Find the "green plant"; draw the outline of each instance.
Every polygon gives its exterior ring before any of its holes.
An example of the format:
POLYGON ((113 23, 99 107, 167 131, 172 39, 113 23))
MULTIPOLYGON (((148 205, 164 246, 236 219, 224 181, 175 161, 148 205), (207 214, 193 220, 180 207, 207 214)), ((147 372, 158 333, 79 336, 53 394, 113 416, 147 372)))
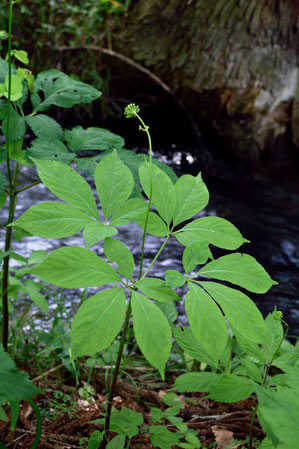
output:
MULTIPOLYGON (((3 265, 1 289, 2 303, 2 345, 7 350, 9 335, 9 299, 19 292, 28 294, 37 306, 47 312, 47 302, 38 290, 40 285, 23 278, 34 264, 40 263, 45 255, 43 252, 32 253, 28 260, 12 251, 13 234, 19 241, 27 232, 16 227, 13 233, 10 224, 14 219, 16 202, 19 194, 39 183, 40 180, 23 187, 18 187, 18 178, 24 166, 30 167, 34 165, 31 159, 60 161, 70 164, 75 163, 78 169, 90 174, 94 172, 97 162, 114 149, 118 149, 118 154, 132 170, 136 179, 139 166, 143 160, 142 156, 123 149, 125 140, 105 129, 92 127, 87 129, 77 126, 69 130, 63 130, 58 122, 44 113, 52 106, 68 108, 78 104, 87 104, 100 97, 102 93, 93 87, 74 79, 59 71, 53 69, 41 73, 35 78, 30 70, 15 64, 28 65, 28 54, 22 50, 12 49, 11 39, 12 29, 12 7, 14 2, 10 1, 8 50, 6 57, 0 60, 0 98, 0 117, 1 129, 6 139, 4 147, 0 149, 0 163, 6 165, 7 173, 7 182, 5 178, 5 170, 0 170, 0 205, 3 206, 8 197, 9 211, 5 224, 6 232, 4 251, 0 255, 0 261, 3 265), (24 148, 24 136, 29 129, 35 137, 28 148, 24 148), (20 270, 10 269, 9 260, 15 258, 25 266, 20 270), (87 149, 96 152, 94 157, 82 157, 87 149)), ((135 182, 132 196, 140 194, 135 182)), ((61 211, 65 209, 65 205, 60 204, 61 211)), ((159 166, 164 165, 156 161, 159 166)))
POLYGON ((50 419, 56 420, 58 417, 66 415, 71 419, 77 416, 77 405, 76 401, 72 400, 71 396, 61 391, 53 391, 53 400, 49 403, 50 411, 50 419))
MULTIPOLYGON (((180 300, 174 289, 187 283, 189 290, 186 297, 186 311, 193 336, 201 342, 202 349, 212 366, 217 367, 225 348, 230 345, 224 313, 238 340, 250 340, 254 347, 262 344, 267 334, 264 321, 256 306, 244 293, 231 287, 202 278, 225 281, 257 293, 264 293, 275 283, 257 261, 247 254, 231 253, 214 260, 209 245, 213 245, 228 250, 235 250, 247 241, 231 223, 219 217, 202 217, 183 225, 205 207, 209 199, 209 194, 201 176, 184 175, 174 183, 165 172, 153 164, 151 141, 148 128, 139 116, 139 107, 130 104, 125 110, 126 118, 136 117, 141 122, 140 129, 147 134, 149 145, 149 158, 140 165, 138 172, 141 185, 148 201, 131 197, 134 187, 134 178, 128 166, 121 161, 123 150, 116 149, 111 154, 105 155, 95 167, 94 178, 104 217, 100 219, 95 200, 88 184, 74 169, 60 162, 32 159, 35 163, 41 180, 63 203, 54 202, 37 204, 27 211, 12 225, 36 235, 48 238, 58 238, 72 235, 82 229, 86 247, 64 247, 54 251, 30 273, 42 279, 65 288, 100 286, 113 283, 113 287, 99 292, 83 303, 76 314, 72 327, 72 356, 91 355, 108 347, 122 330, 119 351, 109 395, 104 432, 105 437, 110 425, 113 394, 117 378, 128 326, 132 314, 136 341, 145 358, 158 370, 163 378, 172 343, 170 325, 161 309, 151 301, 164 302, 180 300), (165 270, 165 280, 147 277, 149 272, 171 237, 175 237, 185 248, 182 260, 185 274, 175 270, 165 270), (143 229, 138 276, 133 277, 135 263, 131 251, 119 240, 110 237, 118 233, 117 227, 136 221, 143 229), (161 247, 148 267, 143 271, 143 261, 146 232, 162 238, 161 247), (118 264, 116 269, 89 249, 103 239, 103 249, 108 261, 118 264), (194 269, 199 265, 204 265, 198 272, 194 269)), ((225 388, 230 388, 232 380, 236 398, 252 393, 254 389, 252 382, 232 374, 220 378, 225 388)), ((218 373, 202 373, 211 376, 216 379, 218 373)), ((74 134, 81 136, 81 129, 74 134)), ((103 438, 102 447, 107 442, 103 438)))

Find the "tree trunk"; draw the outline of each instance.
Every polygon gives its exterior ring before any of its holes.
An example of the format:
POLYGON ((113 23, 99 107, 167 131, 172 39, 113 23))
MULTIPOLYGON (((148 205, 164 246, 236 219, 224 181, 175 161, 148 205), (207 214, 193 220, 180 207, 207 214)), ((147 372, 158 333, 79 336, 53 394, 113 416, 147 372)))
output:
POLYGON ((136 0, 132 5, 121 35, 114 48, 150 70, 168 85, 184 103, 199 124, 204 124, 203 137, 208 144, 212 132, 221 138, 223 148, 249 168, 258 169, 267 175, 280 175, 283 169, 287 169, 288 177, 294 166, 294 149, 299 147, 298 117, 299 113, 298 56, 299 2, 292 0, 136 0))

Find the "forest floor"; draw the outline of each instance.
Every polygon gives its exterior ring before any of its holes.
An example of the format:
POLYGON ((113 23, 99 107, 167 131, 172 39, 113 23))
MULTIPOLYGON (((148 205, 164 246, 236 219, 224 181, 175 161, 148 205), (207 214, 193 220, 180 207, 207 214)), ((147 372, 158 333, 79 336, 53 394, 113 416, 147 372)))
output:
MULTIPOLYGON (((42 433, 38 449, 86 449, 89 435, 96 429, 102 430, 101 425, 90 422, 99 418, 104 411, 105 397, 105 385, 107 378, 103 373, 103 369, 94 371, 91 381, 93 392, 88 401, 81 398, 74 386, 74 378, 68 376, 67 372, 61 365, 60 369, 50 370, 41 376, 37 376, 34 380, 35 385, 45 390, 34 399, 41 411, 42 419, 42 433)), ((184 403, 178 415, 187 424, 189 429, 194 429, 201 442, 202 448, 225 449, 247 449, 250 421, 256 398, 251 398, 232 404, 223 404, 204 398, 204 393, 187 393, 178 397, 184 403)), ((142 413, 144 421, 139 434, 131 439, 129 447, 135 449, 148 449, 153 447, 146 425, 156 424, 151 419, 150 407, 157 407, 161 410, 165 410, 166 406, 162 399, 163 395, 171 388, 178 373, 167 372, 167 382, 162 382, 155 377, 137 370, 130 373, 130 381, 119 380, 117 384, 114 401, 115 407, 119 409, 124 406, 142 413)), ((24 402, 21 406, 19 418, 16 429, 11 432, 8 423, 0 422, 0 439, 8 448, 29 449, 34 439, 36 426, 36 418, 30 403, 24 402)), ((262 440, 264 435, 256 419, 253 428, 253 433, 255 444, 262 440)), ((167 421, 163 424, 171 431, 177 431, 174 425, 167 421)), ((116 434, 111 433, 111 437, 116 434)))

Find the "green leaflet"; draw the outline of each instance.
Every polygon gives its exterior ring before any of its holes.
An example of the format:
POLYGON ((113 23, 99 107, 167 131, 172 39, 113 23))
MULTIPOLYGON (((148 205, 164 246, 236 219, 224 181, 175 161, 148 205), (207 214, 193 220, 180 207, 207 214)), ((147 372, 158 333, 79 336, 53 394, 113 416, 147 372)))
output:
POLYGON ((52 118, 44 114, 40 114, 35 116, 27 116, 26 121, 34 133, 38 138, 46 138, 49 142, 49 137, 52 140, 56 140, 63 141, 64 136, 63 131, 59 123, 52 118))
POLYGON ((100 128, 92 127, 85 129, 81 126, 77 126, 70 130, 65 130, 65 138, 67 143, 72 151, 76 153, 83 150, 105 150, 122 148, 124 145, 124 139, 106 129, 100 128))
POLYGON ((176 341, 182 349, 195 359, 201 362, 207 363, 209 366, 217 367, 217 360, 215 361, 212 355, 209 354, 204 348, 199 340, 195 338, 192 332, 189 328, 182 326, 183 327, 178 327, 173 330, 173 334, 176 341))
POLYGON ((298 381, 297 385, 290 389, 286 387, 277 387, 277 391, 271 389, 267 389, 258 388, 257 393, 259 402, 258 411, 258 417, 263 429, 276 446, 279 444, 285 444, 288 449, 298 449, 299 433, 299 429, 298 425, 299 419, 299 394, 298 381))
POLYGON ((125 445, 125 436, 123 435, 117 435, 111 440, 109 442, 106 447, 108 449, 124 449, 125 445))
POLYGON ((174 386, 174 390, 181 392, 209 392, 213 384, 219 379, 220 375, 215 373, 209 372, 193 372, 191 373, 186 373, 178 377, 175 382, 174 386))
POLYGON ((232 374, 220 376, 211 386, 210 393, 207 397, 220 402, 230 403, 239 401, 249 397, 253 393, 255 389, 256 384, 249 379, 232 374))
POLYGON ((134 260, 133 256, 129 250, 124 244, 124 243, 118 240, 107 238, 104 243, 104 251, 106 256, 110 262, 116 262, 118 266, 118 270, 120 274, 124 276, 126 280, 130 279, 133 273, 134 269, 134 260))
POLYGON ((109 223, 116 226, 125 225, 145 215, 148 207, 148 204, 144 201, 140 199, 135 198, 131 198, 124 202, 114 213, 109 223))
POLYGON ((139 293, 133 292, 132 297, 133 325, 136 340, 144 356, 153 366, 159 370, 162 379, 164 379, 164 373, 165 365, 169 357, 172 341, 171 331, 168 322, 163 313, 156 305, 147 298, 139 293))
POLYGON ((172 302, 164 302, 158 301, 156 304, 163 312, 165 316, 170 323, 172 323, 177 320, 178 314, 178 313, 174 303, 172 302))
POLYGON ((63 163, 70 163, 74 157, 74 153, 69 153, 67 147, 59 140, 54 140, 44 137, 39 137, 32 142, 31 147, 26 150, 26 155, 32 159, 45 160, 50 160, 57 161, 63 163))
POLYGON ((206 243, 211 244, 223 249, 234 250, 240 247, 244 243, 249 241, 244 239, 236 227, 228 221, 219 217, 207 216, 195 220, 188 224, 178 231, 175 235, 177 239, 182 245, 186 246, 190 245, 199 240, 206 241, 206 243))
POLYGON ((197 338, 204 349, 213 359, 216 364, 226 345, 227 337, 227 330, 225 321, 220 310, 211 297, 201 288, 190 282, 189 281, 188 286, 190 289, 186 296, 185 307, 189 323, 193 334, 197 338))
POLYGON ((200 282, 200 283, 219 305, 228 319, 230 323, 237 332, 254 343, 263 343, 265 338, 265 327, 263 318, 260 312, 251 299, 243 293, 239 291, 223 285, 219 283, 209 282, 200 282))
POLYGON ((173 222, 174 226, 184 221, 189 219, 195 215, 207 205, 209 200, 209 193, 203 181, 202 182, 201 174, 199 174, 195 177, 190 175, 184 175, 179 178, 174 187, 175 191, 175 207, 173 215, 173 222))
POLYGON ((34 112, 43 111, 48 110, 52 104, 58 106, 65 108, 69 108, 77 104, 84 104, 89 103, 100 97, 101 93, 93 87, 89 85, 71 78, 67 75, 54 69, 53 69, 39 73, 34 83, 33 101, 34 105, 34 112), (45 99, 43 101, 37 92, 42 91, 45 99))
POLYGON ((263 351, 259 346, 257 343, 253 343, 250 339, 240 333, 235 329, 234 328, 230 322, 230 324, 233 332, 240 347, 244 349, 247 354, 248 355, 259 361, 263 364, 265 363, 265 360, 263 355, 263 351))
POLYGON ((0 404, 4 404, 8 401, 17 401, 30 398, 35 395, 42 391, 33 385, 28 378, 28 376, 25 372, 17 370, 15 364, 8 354, 3 349, 2 345, 0 345, 0 380, 1 378, 0 387, 0 404))
POLYGON ((98 219, 99 215, 93 194, 88 184, 83 177, 70 167, 60 162, 35 160, 38 172, 40 178, 47 188, 59 198, 73 206, 76 207, 98 219))
POLYGON ((267 364, 271 362, 279 347, 282 341, 283 337, 283 328, 280 320, 275 319, 272 313, 266 317, 265 322, 265 327, 266 333, 264 341, 264 356, 267 364))
MULTIPOLYGON (((13 109, 11 109, 10 114, 10 123, 9 134, 10 142, 15 142, 24 137, 26 130, 26 123, 25 118, 21 116, 13 109)), ((7 136, 6 135, 7 112, 6 113, 4 119, 3 119, 1 128, 3 135, 7 136)), ((7 106, 6 109, 7 111, 7 106)))
MULTIPOLYGON (((153 212, 149 212, 147 227, 147 233, 151 234, 152 235, 161 237, 166 236, 169 234, 169 230, 167 226, 164 222, 157 214, 153 212)), ((134 218, 134 222, 136 222, 143 230, 145 226, 146 215, 146 212, 139 216, 134 218)))
POLYGON ((106 220, 128 199, 132 192, 134 183, 133 177, 128 167, 118 158, 116 150, 110 155, 106 156, 97 166, 95 172, 95 182, 104 215, 106 220))
MULTIPOLYGON (((172 218, 175 205, 175 196, 174 187, 172 182, 168 176, 160 169, 154 165, 152 167, 152 203, 156 208, 159 214, 168 225, 170 224, 172 218)), ((140 181, 144 191, 148 198, 150 197, 150 184, 149 163, 145 162, 139 167, 139 175, 140 181)))
POLYGON ((5 188, 6 182, 6 178, 2 170, 0 172, 0 192, 2 192, 5 188))
POLYGON ((103 438, 103 433, 98 430, 96 430, 92 432, 93 433, 89 436, 88 443, 88 448, 86 449, 98 449, 98 447, 103 438))
POLYGON ((98 222, 92 221, 86 225, 83 232, 83 236, 86 244, 86 248, 89 249, 95 244, 104 239, 108 237, 110 237, 117 234, 118 233, 117 229, 113 226, 108 225, 104 225, 100 222, 98 222))
POLYGON ((182 258, 184 268, 186 273, 188 273, 195 269, 195 266, 205 264, 209 258, 213 259, 212 255, 207 242, 203 241, 195 241, 185 248, 183 255, 183 260, 182 258))
MULTIPOLYGON (((140 413, 125 407, 122 407, 120 411, 113 407, 111 415, 110 427, 109 427, 112 432, 116 432, 119 434, 127 436, 131 438, 135 435, 137 435, 139 431, 138 427, 143 424, 143 415, 140 413)), ((104 418, 100 418, 92 422, 99 424, 104 424, 105 420, 104 418)))
POLYGON ((21 286, 20 290, 25 293, 29 295, 33 302, 42 310, 46 313, 48 313, 48 303, 44 295, 41 294, 38 289, 36 284, 31 280, 27 280, 24 285, 21 286))
POLYGON ((227 281, 240 286, 252 292, 259 293, 264 293, 268 291, 271 286, 277 284, 277 282, 273 281, 263 267, 250 255, 238 253, 234 253, 219 258, 209 263, 198 272, 198 274, 207 277, 227 281))
POLYGON ((153 425, 155 426, 150 426, 149 429, 151 436, 151 440, 153 447, 163 449, 170 449, 173 447, 178 445, 180 440, 180 436, 176 433, 169 431, 166 427, 158 425, 153 425))
POLYGON ((186 283, 186 277, 182 274, 176 270, 166 270, 165 273, 165 279, 167 283, 170 287, 175 288, 182 286, 186 283))
POLYGON ((36 205, 27 210, 21 217, 12 224, 12 226, 20 227, 31 234, 46 238, 59 238, 71 236, 82 230, 88 223, 95 223, 91 217, 85 213, 69 205, 57 202, 44 202, 36 205))
POLYGON ((86 355, 92 355, 105 349, 111 344, 118 334, 124 321, 126 306, 126 298, 123 289, 113 288, 113 289, 101 291, 90 298, 81 305, 74 318, 71 334, 73 348, 72 353, 74 359, 79 356, 86 355))
POLYGON ((63 247, 54 251, 38 266, 30 272, 46 281, 65 288, 71 288, 90 287, 103 285, 116 282, 120 280, 116 272, 109 264, 87 249, 78 247, 63 247))
POLYGON ((177 300, 181 300, 181 298, 173 291, 171 287, 167 286, 163 280, 156 278, 147 278, 137 281, 135 285, 146 295, 155 300, 165 302, 177 300))
POLYGON ((250 378, 259 383, 262 383, 262 374, 264 370, 264 368, 260 366, 259 366, 250 360, 250 358, 243 358, 239 360, 245 369, 246 373, 250 378))

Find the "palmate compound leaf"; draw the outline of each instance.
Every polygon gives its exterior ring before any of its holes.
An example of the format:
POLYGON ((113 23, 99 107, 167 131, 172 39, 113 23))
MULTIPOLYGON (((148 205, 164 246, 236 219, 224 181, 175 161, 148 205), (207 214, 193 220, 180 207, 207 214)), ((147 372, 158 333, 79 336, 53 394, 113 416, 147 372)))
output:
POLYGON ((227 330, 224 318, 220 310, 211 297, 200 287, 191 282, 188 282, 189 291, 186 296, 185 307, 188 319, 193 335, 197 338, 204 349, 214 361, 216 365, 226 345, 227 339, 227 330))
POLYGON ((115 239, 107 238, 104 243, 104 250, 105 254, 109 261, 113 263, 113 262, 117 263, 119 273, 124 276, 127 280, 131 278, 134 270, 134 259, 132 254, 123 242, 115 239))
POLYGON ((249 241, 244 239, 236 227, 228 221, 219 217, 207 216, 195 220, 185 226, 178 231, 174 233, 177 239, 182 245, 186 246, 190 245, 199 240, 205 241, 209 244, 212 244, 220 248, 231 250, 234 250, 240 247, 244 243, 249 241))
POLYGON ((277 445, 279 444, 285 444, 288 449, 298 449, 299 433, 299 428, 298 424, 299 420, 299 391, 298 382, 296 382, 296 387, 294 384, 293 388, 283 387, 278 386, 276 391, 272 389, 268 389, 258 388, 257 393, 259 402, 258 409, 258 414, 259 420, 263 429, 271 440, 277 445))
POLYGON ((161 279, 155 278, 146 278, 140 280, 136 282, 135 286, 142 291, 142 293, 148 296, 152 299, 154 299, 158 301, 165 302, 177 300, 182 300, 175 292, 171 287, 167 286, 165 282, 161 279))
POLYGON ((212 385, 214 383, 218 380, 221 375, 216 373, 210 372, 194 372, 190 373, 186 373, 178 377, 175 382, 173 389, 180 392, 205 392, 209 393, 212 385))
POLYGON ((198 274, 207 277, 227 281, 240 286, 252 292, 259 293, 264 293, 268 291, 271 286, 277 284, 277 282, 273 281, 269 275, 261 265, 250 255, 238 253, 233 253, 219 258, 209 263, 199 270, 198 274))
POLYGON ((124 139, 106 129, 100 128, 92 127, 85 129, 80 126, 76 126, 71 130, 65 130, 65 135, 66 141, 72 151, 76 153, 83 150, 98 150, 103 151, 105 150, 122 148, 124 145, 124 139))
MULTIPOLYGON (((156 208, 159 214, 168 225, 169 225, 173 215, 175 204, 175 193, 173 184, 169 177, 159 168, 154 165, 152 167, 152 203, 156 208)), ((144 162, 139 169, 139 176, 141 184, 145 193, 148 198, 150 198, 150 170, 148 162, 144 162)))
POLYGON ((25 372, 17 370, 17 369, 13 361, 10 357, 4 350, 1 344, 0 345, 0 404, 4 404, 8 401, 19 401, 23 399, 28 399, 42 391, 33 385, 28 378, 28 376, 25 372))
POLYGON ((209 198, 209 193, 201 177, 200 172, 196 177, 189 175, 184 175, 179 178, 174 187, 175 193, 175 207, 173 215, 173 222, 174 226, 182 222, 191 218, 201 210, 208 204, 209 198))
POLYGON ((117 234, 118 230, 113 226, 109 225, 105 225, 100 222, 96 221, 92 221, 86 225, 83 231, 83 236, 86 244, 86 248, 89 249, 95 244, 104 239, 112 236, 117 234))
POLYGON ((54 140, 63 141, 64 136, 63 131, 60 125, 57 121, 50 117, 44 114, 40 114, 35 116, 27 116, 26 121, 34 133, 38 138, 45 138, 49 140, 49 137, 54 140))
POLYGON ((118 334, 124 321, 126 306, 126 298, 124 293, 124 289, 113 288, 113 289, 101 291, 90 298, 81 305, 74 318, 71 334, 72 348, 73 346, 72 354, 74 359, 79 356, 86 355, 92 355, 105 349, 112 343, 118 334))
POLYGON ((113 267, 92 252, 84 248, 78 247, 63 247, 54 251, 38 266, 30 271, 31 273, 39 277, 43 280, 53 283, 55 285, 66 288, 93 287, 118 282, 120 279, 113 267))
POLYGON ((39 176, 41 180, 51 192, 55 194, 57 197, 75 207, 80 209, 98 219, 99 215, 95 200, 92 192, 88 184, 83 177, 70 167, 60 162, 35 160, 39 176))
POLYGON ((34 235, 46 238, 61 238, 73 235, 80 231, 89 223, 96 223, 89 215, 67 204, 56 202, 44 202, 36 205, 27 210, 24 214, 11 225, 22 229, 34 235))
POLYGON ((250 298, 243 293, 239 291, 221 284, 213 282, 200 282, 200 284, 219 305, 228 319, 230 323, 237 332, 254 343, 263 343, 265 339, 265 327, 263 318, 259 310, 250 298))
POLYGON ((129 169, 119 158, 116 151, 113 151, 113 153, 103 158, 96 168, 95 173, 95 182, 104 215, 106 220, 129 198, 132 192, 134 183, 133 177, 129 169))
POLYGON ((183 327, 178 327, 173 330, 173 334, 176 341, 181 348, 192 357, 197 360, 201 362, 207 363, 209 365, 217 368, 217 361, 213 360, 213 355, 211 355, 204 349, 199 340, 195 338, 192 332, 189 328, 182 326, 183 327))
POLYGON ((169 357, 170 351, 172 344, 172 338, 169 324, 163 313, 154 303, 144 296, 136 292, 132 292, 132 300, 133 322, 135 337, 139 347, 144 356, 155 368, 159 370, 162 379, 164 379, 164 373, 165 365, 169 357))
POLYGON ((207 397, 219 402, 231 403, 240 401, 244 399, 249 397, 254 391, 257 384, 250 379, 232 374, 225 375, 221 375, 211 386, 209 395, 207 397))
POLYGON ((89 85, 71 78, 67 75, 55 69, 52 69, 47 71, 39 73, 34 83, 34 112, 43 111, 49 109, 51 105, 54 105, 65 108, 69 108, 77 104, 85 104, 93 101, 101 96, 101 92, 89 85), (38 92, 43 91, 44 100, 42 100, 38 92))

